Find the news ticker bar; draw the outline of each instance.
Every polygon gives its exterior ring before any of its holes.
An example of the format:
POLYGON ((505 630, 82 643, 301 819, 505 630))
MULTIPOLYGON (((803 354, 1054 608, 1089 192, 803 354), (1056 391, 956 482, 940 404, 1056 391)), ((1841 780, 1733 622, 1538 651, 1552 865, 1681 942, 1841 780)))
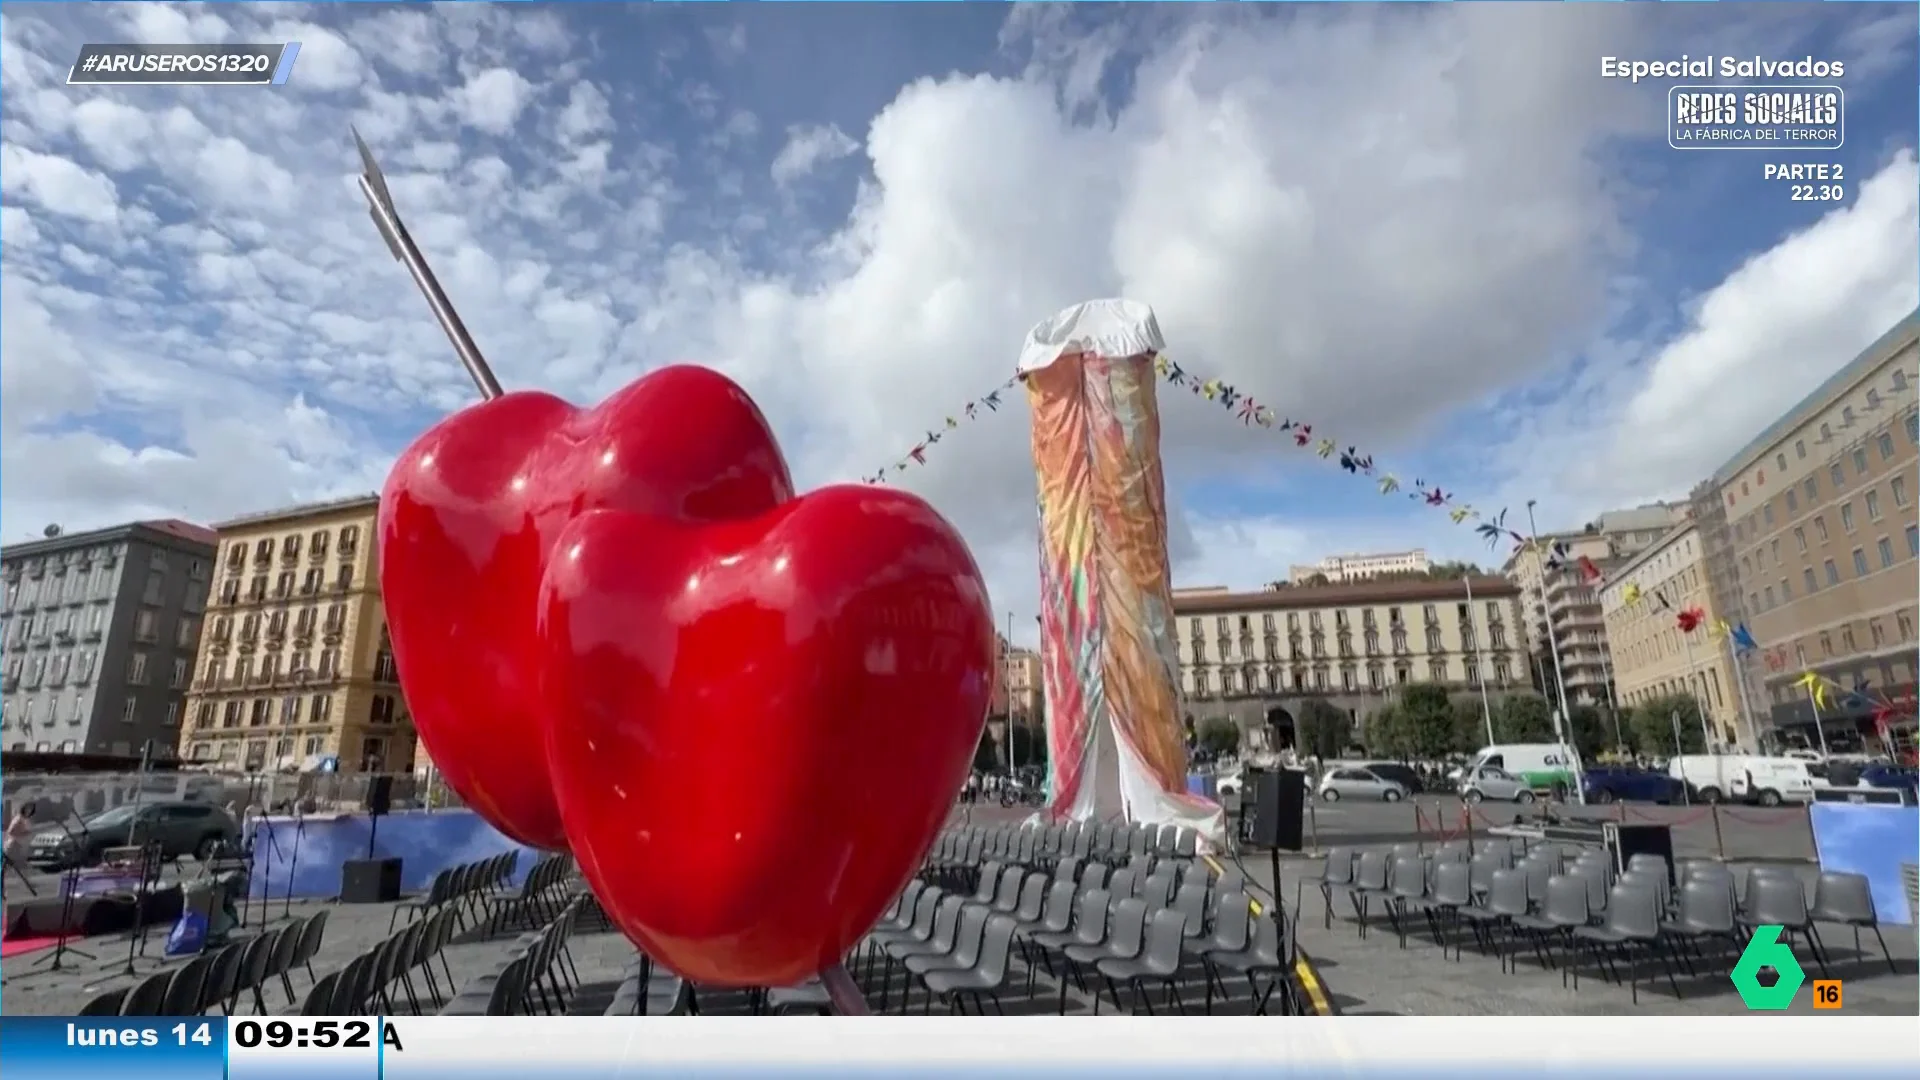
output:
POLYGON ((1113 1017, 1106 1024, 1041 1016, 767 1017, 441 1017, 0 1017, 7 1080, 81 1080, 128 1071, 144 1080, 626 1080, 760 1077, 835 1078, 970 1077, 1127 1080, 1226 1075, 1274 1080, 1307 1080, 1337 1074, 1353 1080, 1395 1080, 1413 1073, 1492 1080, 1537 1080, 1541 1061, 1552 1061, 1563 1080, 1610 1080, 1624 1072, 1674 1076, 1673 1062, 1689 1059, 1688 1080, 1787 1080, 1820 1074, 1860 1080, 1911 1080, 1913 1016, 1761 1013, 1731 1016, 1538 1017, 1518 1031, 1509 1017, 1341 1017, 1290 1020, 1260 1016, 1113 1017))
POLYGON ((68 77, 68 85, 285 85, 301 48, 299 41, 276 44, 83 44, 68 77))
POLYGON ((1677 85, 1669 89, 1668 114, 1670 147, 1683 150, 1729 150, 1814 151, 1839 149, 1844 143, 1844 90, 1836 85, 1677 85))

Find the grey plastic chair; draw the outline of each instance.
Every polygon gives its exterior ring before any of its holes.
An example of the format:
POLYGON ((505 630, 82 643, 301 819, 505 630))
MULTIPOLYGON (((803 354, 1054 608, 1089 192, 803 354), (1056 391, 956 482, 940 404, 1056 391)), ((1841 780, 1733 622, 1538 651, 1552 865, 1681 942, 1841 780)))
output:
MULTIPOLYGON (((991 916, 998 914, 983 906, 969 904, 961 914, 952 950, 946 953, 915 956, 903 961, 910 975, 902 997, 902 1012, 909 1011, 912 1001, 914 980, 924 980, 929 973, 936 971, 956 971, 969 969, 980 961, 986 925, 991 916)), ((936 995, 930 991, 922 1012, 930 1012, 936 995)))
POLYGON ((1494 871, 1510 868, 1510 860, 1502 854, 1490 853, 1476 854, 1469 862, 1470 880, 1471 891, 1476 899, 1484 898, 1490 890, 1494 871))
POLYGON ((1480 931, 1478 922, 1470 921, 1470 913, 1474 911, 1470 862, 1456 860, 1434 866, 1431 891, 1427 899, 1428 911, 1436 926, 1436 935, 1444 956, 1451 942, 1457 963, 1464 948, 1459 938, 1462 927, 1467 925, 1478 940, 1480 931), (1437 930, 1438 920, 1445 918, 1449 932, 1441 936, 1437 930))
MULTIPOLYGON (((1069 944, 1063 951, 1068 976, 1085 991, 1087 986, 1082 971, 1096 967, 1100 961, 1138 958, 1144 943, 1144 931, 1148 908, 1144 901, 1130 897, 1114 900, 1103 942, 1069 944)), ((1062 1009, 1063 1013, 1066 985, 1062 980, 1062 1009)), ((1094 1011, 1098 1012, 1098 998, 1096 994, 1094 1011)))
POLYGON ((1791 946, 1796 938, 1804 939, 1823 975, 1829 974, 1825 951, 1807 905, 1804 889, 1797 877, 1755 873, 1750 879, 1748 890, 1748 922, 1756 926, 1780 926, 1782 939, 1791 946))
POLYGON ((328 921, 329 911, 323 908, 312 916, 303 924, 298 946, 294 955, 293 966, 304 967, 312 981, 318 981, 318 976, 313 972, 312 961, 322 946, 328 921))
POLYGON ((1661 924, 1662 936, 1676 946, 1676 956, 1692 975, 1694 971, 1689 952, 1706 962, 1707 953, 1703 946, 1708 941, 1723 942, 1730 957, 1738 952, 1741 942, 1730 880, 1696 874, 1681 886, 1675 918, 1661 924))
POLYGON ((1493 872, 1485 907, 1489 915, 1489 929, 1493 931, 1493 941, 1504 972, 1508 971, 1511 960, 1510 942, 1499 939, 1502 931, 1510 939, 1531 941, 1530 935, 1534 932, 1528 922, 1530 908, 1527 898, 1527 882, 1524 873, 1518 869, 1501 869, 1493 872))
POLYGON ((1348 892, 1355 913, 1358 935, 1365 938, 1370 928, 1370 919, 1375 901, 1391 910, 1389 883, 1391 868, 1388 852, 1375 850, 1361 853, 1358 859, 1353 883, 1348 892))
POLYGON ((1035 871, 1028 874, 1021 884, 1013 909, 1009 912, 1001 912, 1011 915, 1017 925, 1029 923, 1037 919, 1043 910, 1048 890, 1055 883, 1046 871, 1035 871))
POLYGON ((1010 869, 1001 875, 989 904, 993 912, 1010 913, 1017 908, 1024 883, 1023 875, 1016 869, 1010 869))
POLYGON ((1103 863, 1095 862, 1085 866, 1077 883, 1080 892, 1083 893, 1094 890, 1106 890, 1111 872, 1110 867, 1103 863))
POLYGON ((224 1012, 228 1011, 229 1003, 237 991, 246 944, 229 944, 214 954, 204 985, 200 1011, 217 1006, 224 1012))
POLYGON ((335 1015, 331 1011, 335 988, 340 973, 331 972, 315 981, 304 998, 298 1014, 305 1017, 335 1015))
MULTIPOLYGON (((1147 982, 1158 983, 1165 992, 1165 1002, 1181 1012, 1187 1011, 1179 991, 1178 973, 1182 964, 1182 946, 1187 921, 1175 910, 1160 908, 1149 913, 1143 946, 1137 956, 1130 958, 1109 958, 1096 961, 1093 968, 1101 976, 1117 1010, 1126 1011, 1127 1005, 1121 1001, 1120 986, 1128 986, 1133 1003, 1150 1015, 1154 1013, 1151 996, 1147 990, 1147 982)), ((1097 1014, 1099 997, 1096 992, 1095 1009, 1097 1014)))
POLYGON ((1398 936, 1400 948, 1406 948, 1408 916, 1416 912, 1424 916, 1437 939, 1438 931, 1426 900, 1427 869, 1424 860, 1418 855, 1401 855, 1394 858, 1390 875, 1386 908, 1391 923, 1398 936))
POLYGON ((1067 931, 1072 924, 1076 894, 1074 884, 1069 881, 1054 881, 1048 888, 1039 914, 1032 918, 1015 917, 1015 941, 1027 970, 1027 991, 1031 995, 1037 968, 1044 967, 1052 976, 1053 968, 1048 950, 1039 946, 1037 938, 1067 931))
POLYGON ((1891 971, 1897 974, 1898 970, 1880 930, 1870 882, 1864 875, 1844 872, 1822 872, 1816 881, 1813 904, 1808 913, 1812 921, 1846 926, 1852 929, 1855 954, 1861 953, 1861 929, 1871 930, 1891 971))
POLYGON ((1132 867, 1124 867, 1114 871, 1108 879, 1107 890, 1115 899, 1129 899, 1134 897, 1137 891, 1138 874, 1132 867))
MULTIPOLYGON (((1224 974, 1237 974, 1247 979, 1252 996, 1252 1012, 1257 1015, 1265 1014, 1276 991, 1281 993, 1283 1012, 1298 1013, 1290 969, 1281 937, 1281 928, 1275 918, 1261 917, 1252 919, 1249 941, 1244 949, 1205 956, 1205 963, 1219 975, 1218 983, 1224 987, 1224 974), (1268 979, 1264 987, 1259 983, 1262 976, 1268 979)), ((1211 997, 1206 1005, 1211 1008, 1211 997)))
POLYGON ((959 1003, 964 999, 972 1002, 976 1013, 984 1012, 982 999, 992 1003, 996 1012, 1004 1012, 997 995, 1007 979, 1010 949, 1016 922, 1006 914, 994 914, 988 918, 983 928, 981 944, 974 962, 964 967, 946 967, 930 970, 922 978, 929 992, 929 1007, 936 1000, 946 1003, 952 1012, 963 1011, 959 1003))
POLYGON ((1655 956, 1661 961, 1676 999, 1681 995, 1669 953, 1664 947, 1658 897, 1654 890, 1643 884, 1623 882, 1611 890, 1606 921, 1602 926, 1577 928, 1573 933, 1575 940, 1591 948, 1597 960, 1611 968, 1605 950, 1617 952, 1628 962, 1632 1001, 1637 1004, 1639 965, 1635 950, 1655 956))
POLYGON ((1540 917, 1547 928, 1542 934, 1550 940, 1557 938, 1566 953, 1561 971, 1564 987, 1571 980, 1572 987, 1578 990, 1578 958, 1574 941, 1574 931, 1591 926, 1592 916, 1589 899, 1590 877, 1578 874, 1554 875, 1548 882, 1547 893, 1540 917))
POLYGON ((985 904, 992 901, 999 886, 1000 877, 1007 868, 1001 861, 989 861, 981 867, 971 900, 975 902, 985 904))
POLYGON ((1166 868, 1156 870, 1141 881, 1135 895, 1151 908, 1163 908, 1170 904, 1175 885, 1176 873, 1166 868))
POLYGON ((946 954, 953 948, 961 914, 968 902, 958 895, 948 894, 939 899, 929 935, 923 939, 894 940, 883 945, 884 957, 880 1009, 884 1012, 889 1001, 893 970, 913 956, 946 954))
POLYGON ((76 1015, 83 1016, 120 1016, 120 1005, 127 995, 129 988, 123 987, 107 991, 91 999, 83 1005, 76 1015))
POLYGON ((1203 882, 1193 881, 1180 886, 1173 896, 1169 908, 1181 916, 1184 923, 1184 939, 1190 942, 1202 940, 1207 932, 1207 887, 1203 882))

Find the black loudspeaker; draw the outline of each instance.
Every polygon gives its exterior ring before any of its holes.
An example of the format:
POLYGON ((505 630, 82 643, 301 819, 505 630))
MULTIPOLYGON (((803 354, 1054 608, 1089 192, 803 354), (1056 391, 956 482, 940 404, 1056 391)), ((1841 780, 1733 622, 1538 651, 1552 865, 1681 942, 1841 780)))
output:
POLYGON ((343 863, 340 902, 355 904, 394 902, 401 896, 402 859, 396 857, 347 860, 343 863))
POLYGON ((367 813, 376 817, 388 814, 391 808, 392 790, 392 776, 380 775, 370 778, 365 803, 367 813))
POLYGON ((1912 789, 1898 788, 1855 787, 1814 787, 1813 792, 1814 802, 1877 805, 1914 805, 1915 794, 1912 789))
POLYGON ((1255 846, 1300 852, 1304 846, 1303 825, 1304 821, 1305 775, 1301 770, 1281 769, 1254 774, 1255 792, 1250 838, 1255 846))
POLYGON ((1666 864, 1670 885, 1677 887, 1678 883, 1675 873, 1675 861, 1671 827, 1663 824, 1641 824, 1605 823, 1602 828, 1603 843, 1610 853, 1616 872, 1626 872, 1635 855, 1651 855, 1662 859, 1666 864))

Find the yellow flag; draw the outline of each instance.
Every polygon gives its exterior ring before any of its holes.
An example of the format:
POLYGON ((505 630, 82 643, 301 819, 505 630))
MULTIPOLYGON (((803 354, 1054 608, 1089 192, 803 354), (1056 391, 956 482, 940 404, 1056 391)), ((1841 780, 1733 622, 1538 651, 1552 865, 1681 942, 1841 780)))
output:
POLYGON ((1170 362, 1164 355, 1156 354, 1154 364, 1157 374, 1163 377, 1169 374, 1171 369, 1170 362))
POLYGON ((1629 582, 1623 587, 1622 596, 1625 605, 1632 606, 1638 604, 1642 598, 1642 591, 1636 583, 1629 582))
POLYGON ((1716 641, 1723 640, 1731 631, 1728 623, 1723 619, 1717 619, 1710 628, 1709 633, 1710 639, 1716 641))
POLYGON ((1453 523, 1458 524, 1473 514, 1470 507, 1459 507, 1451 511, 1449 515, 1453 523))
POLYGON ((1320 458, 1328 458, 1336 451, 1336 446, 1331 439, 1323 439, 1316 445, 1316 452, 1320 458))
POLYGON ((1389 494, 1399 491, 1400 484, 1396 477, 1391 474, 1386 474, 1380 480, 1378 486, 1381 494, 1389 494))

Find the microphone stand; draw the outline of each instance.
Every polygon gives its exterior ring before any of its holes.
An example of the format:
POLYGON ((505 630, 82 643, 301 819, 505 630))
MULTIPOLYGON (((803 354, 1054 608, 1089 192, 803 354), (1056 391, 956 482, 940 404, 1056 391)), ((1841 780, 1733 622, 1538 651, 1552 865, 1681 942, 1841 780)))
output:
MULTIPOLYGON (((295 834, 289 866, 286 876, 286 888, 283 900, 283 917, 289 917, 301 844, 304 833, 304 811, 297 802, 294 809, 295 834)), ((266 901, 267 895, 263 886, 263 905, 266 901)))
MULTIPOLYGON (((121 974, 131 976, 137 973, 135 963, 136 955, 144 956, 147 943, 148 929, 147 915, 151 895, 150 880, 158 876, 163 855, 163 848, 160 841, 155 840, 142 845, 138 866, 138 878, 135 894, 135 915, 136 925, 129 937, 127 958, 121 974)), ((184 888, 181 894, 184 901, 184 888)))
POLYGON ((90 836, 83 819, 79 821, 79 834, 74 833, 64 818, 56 822, 68 840, 69 849, 73 854, 73 863, 64 871, 61 883, 62 898, 55 947, 48 956, 31 964, 30 969, 58 972, 66 968, 65 959, 67 953, 91 962, 97 959, 93 954, 67 945, 79 880, 81 865, 90 844, 90 836))

